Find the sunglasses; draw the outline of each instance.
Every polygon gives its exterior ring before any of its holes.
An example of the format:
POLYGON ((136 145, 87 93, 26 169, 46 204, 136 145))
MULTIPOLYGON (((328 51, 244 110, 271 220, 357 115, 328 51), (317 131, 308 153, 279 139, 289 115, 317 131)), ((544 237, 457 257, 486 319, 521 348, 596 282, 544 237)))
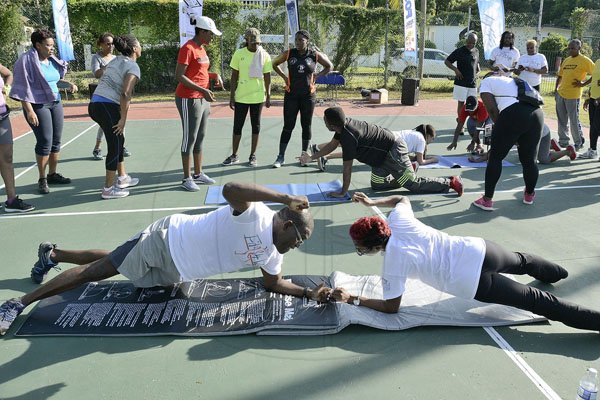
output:
POLYGON ((302 245, 304 241, 300 232, 296 225, 293 221, 291 221, 296 233, 296 238, 298 245, 298 246, 302 245))

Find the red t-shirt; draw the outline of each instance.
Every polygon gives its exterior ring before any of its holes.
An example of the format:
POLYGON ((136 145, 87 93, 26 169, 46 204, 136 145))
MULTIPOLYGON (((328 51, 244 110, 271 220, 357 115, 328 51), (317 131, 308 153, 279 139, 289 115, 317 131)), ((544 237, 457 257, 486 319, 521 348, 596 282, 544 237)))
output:
POLYGON ((458 118, 459 122, 464 123, 468 117, 474 118, 478 122, 482 122, 488 119, 489 116, 487 111, 482 100, 478 98, 478 105, 477 109, 473 112, 466 112, 464 104, 461 109, 458 118))
MULTIPOLYGON (((207 54, 204 48, 192 40, 185 43, 179 50, 177 62, 179 64, 188 65, 184 75, 196 84, 204 88, 209 88, 209 74, 208 72, 210 64, 207 54)), ((203 94, 200 92, 189 88, 180 83, 179 83, 176 89, 176 96, 183 98, 204 98, 203 94)))

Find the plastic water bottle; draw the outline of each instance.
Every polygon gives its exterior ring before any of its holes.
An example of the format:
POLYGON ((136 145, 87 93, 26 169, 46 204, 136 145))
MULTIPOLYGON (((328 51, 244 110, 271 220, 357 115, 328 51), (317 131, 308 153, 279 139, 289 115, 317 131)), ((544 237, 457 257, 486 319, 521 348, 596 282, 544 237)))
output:
POLYGON ((598 373, 596 369, 592 368, 588 368, 586 374, 581 378, 577 392, 576 400, 597 400, 598 386, 598 373))

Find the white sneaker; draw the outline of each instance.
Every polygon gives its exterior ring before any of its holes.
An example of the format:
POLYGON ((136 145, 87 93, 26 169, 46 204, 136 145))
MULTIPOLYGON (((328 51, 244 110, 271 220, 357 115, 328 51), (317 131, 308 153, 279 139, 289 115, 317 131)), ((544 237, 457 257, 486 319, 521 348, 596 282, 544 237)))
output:
POLYGON ((129 191, 119 188, 116 186, 112 186, 112 187, 103 189, 101 196, 104 199, 114 199, 126 197, 129 195, 129 191))
POLYGON ((199 174, 193 174, 192 177, 195 183, 206 184, 214 184, 216 181, 204 173, 202 172, 199 174))
POLYGON ((597 159, 598 157, 598 151, 590 148, 585 152, 583 153, 579 153, 577 156, 577 158, 582 159, 597 159))
POLYGON ((193 178, 192 177, 188 177, 182 180, 181 188, 182 186, 185 190, 194 192, 195 191, 199 191, 200 187, 195 183, 193 178))
POLYGON ((126 175, 121 177, 121 176, 117 178, 116 187, 120 189, 124 189, 129 187, 133 187, 139 184, 139 179, 137 178, 133 178, 129 175, 126 175))

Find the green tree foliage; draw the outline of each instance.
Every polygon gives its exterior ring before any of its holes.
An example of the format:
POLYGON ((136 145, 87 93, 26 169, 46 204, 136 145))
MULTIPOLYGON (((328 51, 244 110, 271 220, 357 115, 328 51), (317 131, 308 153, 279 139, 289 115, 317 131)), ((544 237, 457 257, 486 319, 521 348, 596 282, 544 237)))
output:
POLYGON ((0 63, 9 67, 12 68, 12 64, 16 58, 17 49, 16 44, 24 40, 25 35, 21 18, 18 4, 3 0, 0 4, 0 63))
POLYGON ((340 32, 336 34, 334 47, 336 51, 331 58, 335 69, 343 73, 350 67, 362 50, 370 49, 365 54, 377 52, 381 45, 381 41, 385 27, 385 16, 387 12, 390 22, 390 26, 399 26, 398 12, 381 9, 370 9, 347 6, 314 5, 310 7, 309 14, 316 15, 323 26, 339 26, 340 32), (374 42, 373 38, 381 38, 374 42))

